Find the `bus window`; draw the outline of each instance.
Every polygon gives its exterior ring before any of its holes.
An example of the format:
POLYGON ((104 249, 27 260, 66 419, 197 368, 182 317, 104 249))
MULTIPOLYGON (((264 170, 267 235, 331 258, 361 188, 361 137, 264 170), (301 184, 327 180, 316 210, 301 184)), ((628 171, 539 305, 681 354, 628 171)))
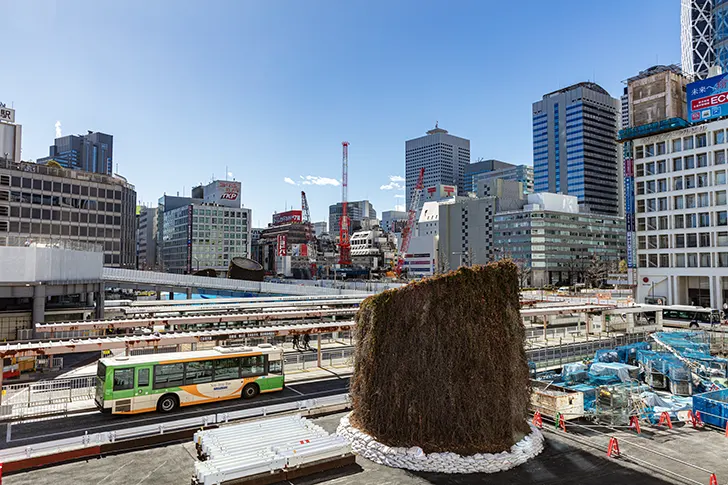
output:
POLYGON ((278 375, 282 374, 282 361, 280 360, 272 360, 270 361, 269 362, 269 373, 272 374, 278 374, 278 375))
POLYGON ((212 381, 213 369, 213 362, 208 360, 209 361, 188 362, 186 366, 185 377, 185 385, 207 383, 212 381))
POLYGON ((182 386, 184 382, 184 363, 175 363, 173 364, 162 364, 154 366, 154 389, 158 389, 170 387, 175 387, 182 386))
POLYGON ((114 381, 113 390, 116 391, 133 389, 134 385, 134 368, 123 368, 119 369, 114 369, 114 381))
POLYGON ((98 364, 97 372, 97 376, 101 381, 105 381, 106 375, 106 368, 105 364, 101 363, 98 364))
POLYGON ((240 376, 240 358, 228 358, 226 359, 219 359, 215 361, 214 380, 216 381, 234 379, 238 379, 240 376))
POLYGON ((242 376, 246 377, 258 375, 263 375, 265 372, 264 360, 264 356, 260 355, 261 356, 242 357, 242 376))
POLYGON ((150 370, 147 368, 138 369, 137 376, 137 387, 147 387, 149 384, 150 370))

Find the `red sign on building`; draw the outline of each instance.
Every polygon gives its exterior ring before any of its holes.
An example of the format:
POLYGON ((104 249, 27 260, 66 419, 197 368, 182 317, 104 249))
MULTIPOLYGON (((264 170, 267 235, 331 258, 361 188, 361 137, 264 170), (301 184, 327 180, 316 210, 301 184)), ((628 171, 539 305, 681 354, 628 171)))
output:
POLYGON ((274 226, 286 224, 297 223, 302 223, 302 210, 292 210, 284 212, 273 214, 272 221, 274 226))
POLYGON ((287 235, 285 234, 279 234, 277 237, 277 256, 286 256, 287 254, 287 235))

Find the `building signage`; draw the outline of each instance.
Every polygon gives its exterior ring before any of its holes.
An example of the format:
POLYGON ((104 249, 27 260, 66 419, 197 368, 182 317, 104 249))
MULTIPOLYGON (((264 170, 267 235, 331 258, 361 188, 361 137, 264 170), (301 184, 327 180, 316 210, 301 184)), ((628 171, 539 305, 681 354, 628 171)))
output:
POLYGON ((456 186, 442 185, 438 185, 426 188, 427 196, 427 200, 439 200, 452 197, 456 195, 457 191, 456 186))
POLYGON ((221 200, 237 200, 239 196, 241 188, 241 183, 234 181, 219 181, 217 189, 221 200))
POLYGON ((302 210, 292 210, 290 211, 273 214, 272 221, 273 225, 276 226, 285 224, 298 223, 300 224, 302 221, 302 210))
POLYGON ((728 74, 723 74, 706 79, 698 81, 688 84, 686 88, 687 92, 688 118, 690 122, 697 122, 728 115, 728 74))
POLYGON ((15 121, 15 110, 10 108, 6 108, 1 102, 0 104, 0 121, 14 123, 15 121))
POLYGON ((626 141, 623 146, 624 172, 625 213, 627 253, 627 264, 628 268, 636 268, 636 248, 635 241, 636 237, 635 216, 634 176, 633 145, 633 141, 626 141))
POLYGON ((279 234, 277 237, 277 256, 286 256, 287 254, 287 235, 285 234, 279 234))
POLYGON ((192 273, 192 234, 193 212, 193 206, 189 204, 188 208, 187 221, 187 273, 190 274, 192 273))

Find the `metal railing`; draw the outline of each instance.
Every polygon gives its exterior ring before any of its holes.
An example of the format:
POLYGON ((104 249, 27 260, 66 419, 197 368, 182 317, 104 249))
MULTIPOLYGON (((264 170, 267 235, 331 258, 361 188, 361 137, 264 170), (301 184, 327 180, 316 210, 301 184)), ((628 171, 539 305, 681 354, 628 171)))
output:
MULTIPOLYGON (((74 449, 110 444, 122 440, 133 440, 183 430, 192 430, 217 424, 225 424, 243 419, 256 418, 288 412, 304 412, 326 407, 339 406, 348 406, 350 402, 349 394, 339 394, 331 396, 320 397, 223 413, 211 414, 204 416, 142 426, 130 428, 123 428, 108 432, 90 433, 86 431, 79 431, 80 435, 71 438, 0 450, 0 463, 22 460, 39 456, 55 454, 74 449)), ((12 428, 9 424, 7 434, 7 444, 12 445, 12 428)))
POLYGON ((630 344, 646 340, 648 333, 635 333, 622 335, 602 337, 590 341, 574 343, 561 343, 557 345, 546 347, 530 349, 525 350, 529 361, 535 363, 537 368, 543 368, 557 366, 561 366, 566 363, 577 362, 586 358, 594 356, 596 350, 630 344))
POLYGON ((74 240, 58 238, 43 237, 7 236, 0 239, 0 246, 44 248, 58 248, 62 249, 92 252, 103 252, 103 247, 102 245, 83 242, 74 240))

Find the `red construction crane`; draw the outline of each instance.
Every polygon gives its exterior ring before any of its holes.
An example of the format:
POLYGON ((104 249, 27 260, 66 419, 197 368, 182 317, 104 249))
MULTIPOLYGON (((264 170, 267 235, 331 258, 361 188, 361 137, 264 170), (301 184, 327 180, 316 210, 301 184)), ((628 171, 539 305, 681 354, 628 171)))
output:
POLYGON ((423 167, 420 172, 417 184, 411 200, 408 215, 408 220, 406 225, 402 232, 402 239, 399 251, 399 256, 396 271, 397 276, 401 276, 405 256, 408 250, 414 226, 416 214, 419 204, 421 194, 424 184, 424 178, 425 168, 423 167))
POLYGON ((340 218, 339 225, 340 230, 339 235, 339 264, 343 266, 347 266, 351 265, 350 250, 350 221, 347 212, 348 190, 348 150, 349 142, 344 141, 342 144, 343 151, 342 158, 342 214, 340 218))

